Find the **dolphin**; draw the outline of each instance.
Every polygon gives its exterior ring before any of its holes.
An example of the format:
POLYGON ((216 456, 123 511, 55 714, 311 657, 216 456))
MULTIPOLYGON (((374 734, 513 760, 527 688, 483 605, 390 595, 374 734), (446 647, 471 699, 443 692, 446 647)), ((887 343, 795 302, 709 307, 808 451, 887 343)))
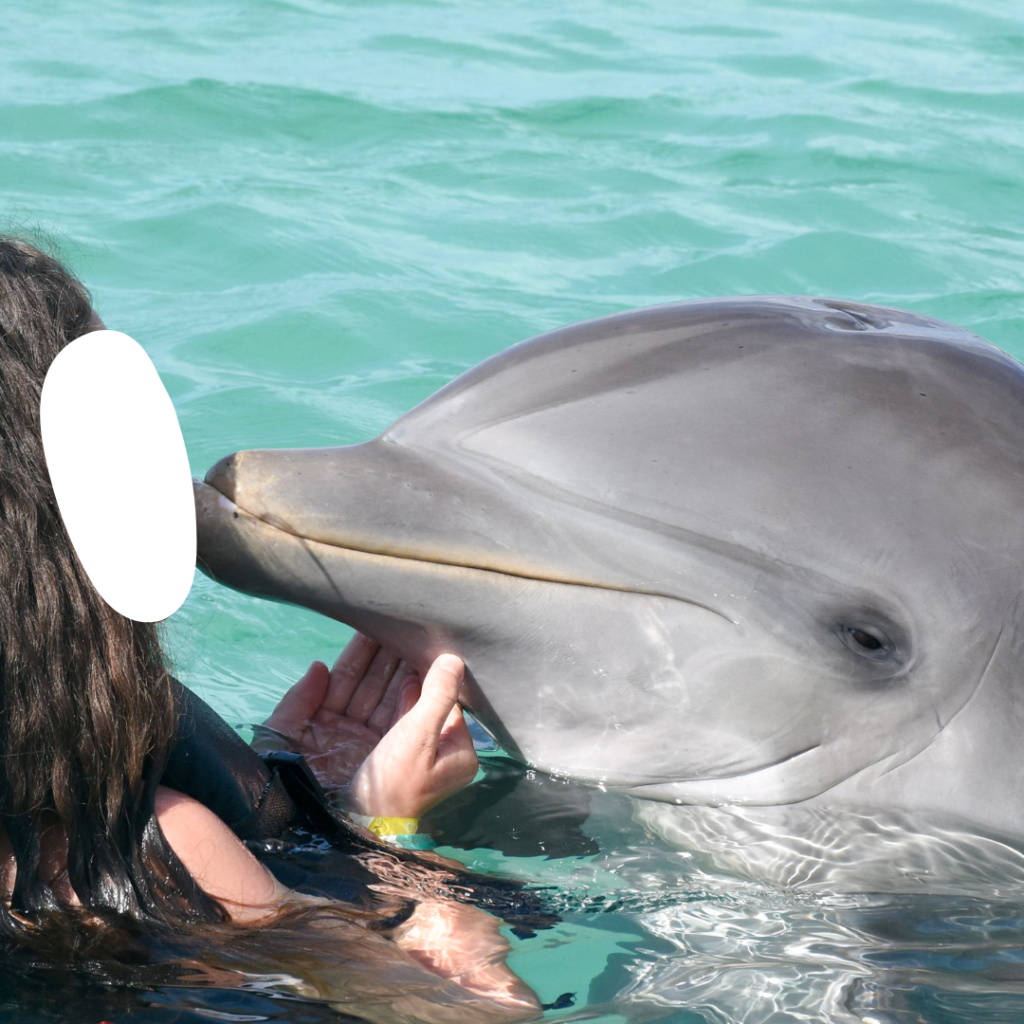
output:
POLYGON ((220 460, 196 487, 200 567, 216 580, 251 594, 298 604, 353 625, 423 667, 441 650, 458 653, 468 666, 462 702, 512 755, 547 772, 673 804, 777 807, 798 804, 941 811, 1004 833, 1024 834, 1024 692, 1020 679, 1024 638, 1024 366, 968 331, 910 312, 844 301, 771 296, 685 302, 636 310, 558 329, 509 348, 461 375, 368 443, 334 448, 242 451, 220 460))

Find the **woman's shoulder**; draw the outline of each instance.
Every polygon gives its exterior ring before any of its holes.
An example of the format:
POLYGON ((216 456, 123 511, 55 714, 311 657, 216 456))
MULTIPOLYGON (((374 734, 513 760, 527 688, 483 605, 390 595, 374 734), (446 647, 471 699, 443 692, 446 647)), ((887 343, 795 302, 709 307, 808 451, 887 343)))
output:
POLYGON ((272 876, 216 814, 196 799, 162 785, 156 792, 155 809, 160 828, 174 852, 201 888, 209 895, 222 903, 236 922, 256 921, 275 911, 289 891, 272 876))
MULTIPOLYGON (((225 907, 233 921, 242 923, 256 922, 277 911, 290 892, 267 871, 217 815, 198 801, 172 789, 160 786, 156 792, 155 811, 160 828, 174 852, 201 888, 225 907)), ((69 906, 78 905, 78 898, 66 879, 67 843, 62 827, 55 821, 42 831, 40 875, 44 882, 52 887, 59 901, 69 906)), ((0 901, 10 902, 17 870, 12 843, 0 827, 0 901)))

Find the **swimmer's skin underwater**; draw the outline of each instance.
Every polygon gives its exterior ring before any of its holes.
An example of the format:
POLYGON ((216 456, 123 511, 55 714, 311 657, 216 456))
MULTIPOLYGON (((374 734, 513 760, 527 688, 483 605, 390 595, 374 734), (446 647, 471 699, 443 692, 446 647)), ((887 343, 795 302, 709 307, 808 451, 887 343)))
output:
POLYGON ((656 800, 693 805, 816 806, 941 812, 997 833, 1024 837, 1019 781, 1024 768, 1022 691, 1024 508, 1024 366, 973 334, 915 313, 836 300, 772 296, 688 302, 632 311, 556 330, 505 350, 443 388, 373 441, 343 448, 243 451, 220 460, 196 486, 200 566, 215 579, 249 593, 302 605, 355 626, 422 668, 441 650, 459 654, 468 667, 462 700, 508 751, 537 767, 656 800))

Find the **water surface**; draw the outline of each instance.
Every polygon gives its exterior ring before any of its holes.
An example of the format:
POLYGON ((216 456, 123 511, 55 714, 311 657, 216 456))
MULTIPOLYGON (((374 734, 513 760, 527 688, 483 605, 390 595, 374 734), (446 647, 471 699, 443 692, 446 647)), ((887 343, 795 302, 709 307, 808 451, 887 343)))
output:
MULTIPOLYGON (((129 332, 149 350, 175 401, 195 472, 237 447, 337 444, 366 440, 457 373, 508 344, 561 324, 641 305, 703 296, 793 292, 899 305, 958 323, 1024 357, 1024 11, 1004 1, 734 0, 698 5, 590 0, 501 4, 436 0, 170 0, 159 5, 58 0, 45 6, 8 5, 0 32, 0 202, 5 217, 55 233, 110 326, 129 332)), ((523 845, 516 854, 463 851, 471 862, 554 886, 563 924, 516 944, 512 962, 548 1001, 569 989, 609 1021, 657 1011, 676 1021, 1005 1021, 1024 1018, 1024 899, 1013 884, 980 892, 867 896, 794 893, 713 871, 637 824, 624 798, 602 793, 566 857, 523 845)), ((168 629, 180 675, 238 726, 261 719, 311 659, 331 659, 349 631, 310 614, 228 593, 201 577, 168 629)), ((88 1019, 321 1021, 329 1012, 258 994, 169 987, 112 998, 81 982, 82 1002, 52 999, 52 987, 17 974, 3 979, 5 1019, 39 1022, 88 1007, 88 1019)))

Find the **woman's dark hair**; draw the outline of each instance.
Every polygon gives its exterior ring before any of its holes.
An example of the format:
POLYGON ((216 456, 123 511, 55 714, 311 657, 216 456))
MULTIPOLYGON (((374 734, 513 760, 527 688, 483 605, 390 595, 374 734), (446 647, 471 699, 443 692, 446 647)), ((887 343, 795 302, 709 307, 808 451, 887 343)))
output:
POLYGON ((63 346, 97 326, 87 290, 59 261, 21 239, 0 235, 0 819, 14 850, 18 872, 9 907, 0 904, 0 940, 28 942, 59 907, 54 892, 39 872, 43 832, 58 821, 67 837, 67 877, 86 911, 168 923, 225 919, 223 908, 203 893, 167 844, 155 819, 154 796, 177 730, 174 697, 154 625, 126 619, 103 601, 82 568, 62 520, 46 468, 39 424, 39 400, 46 371, 63 346))

